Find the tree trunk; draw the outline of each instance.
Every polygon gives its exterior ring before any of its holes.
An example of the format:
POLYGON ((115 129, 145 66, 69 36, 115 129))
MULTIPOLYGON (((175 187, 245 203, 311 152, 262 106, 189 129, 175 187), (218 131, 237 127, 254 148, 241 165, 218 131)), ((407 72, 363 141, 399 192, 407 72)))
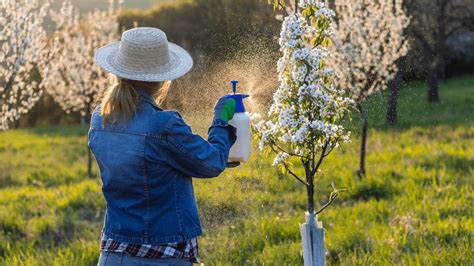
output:
POLYGON ((91 178, 93 177, 92 172, 92 156, 90 148, 89 147, 87 148, 88 154, 88 177, 91 178))
MULTIPOLYGON (((92 172, 92 156, 91 151, 88 146, 87 149, 87 173, 89 178, 91 178, 93 177, 92 172)), ((87 127, 87 115, 85 116, 81 116, 81 126, 83 127, 87 127)))
POLYGON ((20 119, 18 119, 13 122, 13 125, 14 123, 13 128, 18 129, 20 128, 21 122, 20 124, 20 119))
POLYGON ((427 76, 428 88, 428 101, 431 102, 439 102, 438 83, 438 77, 437 68, 433 68, 429 70, 428 71, 427 76))
POLYGON ((307 210, 310 214, 314 213, 314 186, 313 177, 311 173, 310 164, 309 162, 305 162, 304 165, 305 170, 306 180, 308 184, 307 189, 307 210))
POLYGON ((390 125, 393 125, 397 123, 397 107, 398 93, 401 83, 402 77, 401 71, 399 71, 393 81, 391 81, 389 88, 390 89, 389 94, 388 105, 386 119, 386 123, 390 125))
MULTIPOLYGON (((87 157, 88 155, 87 162, 87 173, 89 178, 91 178, 93 177, 92 170, 92 154, 90 149, 87 145, 87 157)), ((86 114, 85 116, 81 116, 81 124, 83 127, 87 127, 87 126, 90 122, 90 115, 91 117, 90 110, 90 105, 87 105, 86 108, 86 114)))
POLYGON ((325 266, 324 237, 324 229, 321 222, 317 220, 317 216, 314 211, 314 176, 311 169, 312 161, 303 161, 307 185, 308 209, 306 213, 306 222, 300 226, 300 230, 302 238, 302 242, 304 263, 305 266, 325 266))
POLYGON ((365 110, 362 106, 363 105, 359 104, 358 109, 361 115, 362 125, 361 138, 360 157, 360 161, 359 170, 357 171, 357 175, 361 178, 365 176, 366 172, 365 166, 366 146, 367 139, 368 123, 368 116, 365 110))
POLYGON ((447 63, 448 65, 448 59, 445 57, 443 57, 441 64, 438 69, 439 69, 440 73, 440 77, 443 82, 446 83, 447 83, 448 79, 446 69, 447 63))

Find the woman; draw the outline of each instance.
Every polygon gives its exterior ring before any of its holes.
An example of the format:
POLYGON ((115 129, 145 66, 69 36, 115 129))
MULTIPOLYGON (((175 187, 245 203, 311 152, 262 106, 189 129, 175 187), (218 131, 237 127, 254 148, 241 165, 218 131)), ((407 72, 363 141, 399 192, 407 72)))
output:
POLYGON ((194 134, 177 111, 165 111, 158 106, 153 97, 164 83, 186 74, 192 68, 192 59, 184 49, 167 41, 165 33, 156 28, 136 28, 123 33, 121 41, 100 48, 95 55, 95 62, 105 70, 117 76, 118 82, 105 93, 100 105, 93 112, 89 134, 89 146, 94 154, 99 165, 102 182, 102 190, 107 203, 107 208, 102 231, 101 251, 99 265, 190 265, 198 262, 197 247, 197 237, 202 234, 191 177, 206 178, 218 176, 226 167, 229 151, 236 138, 235 128, 227 123, 232 117, 235 111, 235 101, 224 97, 216 103, 213 122, 209 129, 207 141, 194 134))

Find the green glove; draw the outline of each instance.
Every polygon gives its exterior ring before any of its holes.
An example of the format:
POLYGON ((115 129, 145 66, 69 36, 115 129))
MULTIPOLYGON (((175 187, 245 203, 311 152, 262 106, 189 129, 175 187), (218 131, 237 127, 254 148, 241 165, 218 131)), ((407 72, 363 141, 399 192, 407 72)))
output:
POLYGON ((219 99, 216 104, 214 108, 215 108, 214 115, 214 119, 220 119, 225 121, 226 122, 230 121, 233 117, 235 112, 236 106, 236 102, 234 99, 224 96, 219 99))

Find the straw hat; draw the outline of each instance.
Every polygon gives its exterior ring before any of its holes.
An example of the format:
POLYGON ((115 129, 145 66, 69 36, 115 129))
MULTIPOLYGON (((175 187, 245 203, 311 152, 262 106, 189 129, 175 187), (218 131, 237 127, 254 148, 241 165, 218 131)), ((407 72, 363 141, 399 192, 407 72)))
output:
POLYGON ((105 71, 126 79, 142 81, 155 82, 171 80, 177 79, 185 74, 192 68, 193 60, 187 51, 175 44, 168 42, 165 33, 157 28, 143 27, 126 30, 122 35, 121 41, 109 44, 97 50, 94 57, 97 64, 102 67, 105 71))

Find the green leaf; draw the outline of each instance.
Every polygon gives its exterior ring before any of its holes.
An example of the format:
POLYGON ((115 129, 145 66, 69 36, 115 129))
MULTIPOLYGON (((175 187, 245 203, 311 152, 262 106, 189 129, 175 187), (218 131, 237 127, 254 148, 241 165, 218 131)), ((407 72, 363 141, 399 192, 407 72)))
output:
POLYGON ((331 47, 333 45, 332 41, 329 37, 325 37, 322 44, 323 44, 324 47, 331 47))
POLYGON ((282 164, 281 163, 278 165, 279 171, 283 174, 287 174, 288 171, 287 171, 286 167, 282 164))
POLYGON ((311 13, 309 9, 307 8, 308 9, 304 9, 302 12, 302 16, 306 17, 310 17, 311 15, 311 13))

